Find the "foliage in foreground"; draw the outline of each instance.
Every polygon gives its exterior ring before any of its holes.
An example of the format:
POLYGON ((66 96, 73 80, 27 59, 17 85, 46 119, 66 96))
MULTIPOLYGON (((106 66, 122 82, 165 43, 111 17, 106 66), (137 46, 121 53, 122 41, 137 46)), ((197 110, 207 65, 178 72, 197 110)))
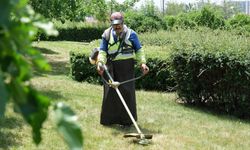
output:
MULTIPOLYGON (((39 51, 31 47, 31 43, 39 28, 51 35, 58 33, 52 28, 52 24, 43 22, 39 16, 35 14, 33 10, 27 5, 27 1, 14 1, 2 0, 0 3, 0 66, 0 120, 4 116, 6 104, 11 101, 14 105, 15 111, 21 114, 25 120, 32 128, 33 140, 38 145, 41 141, 41 130, 43 123, 46 119, 48 114, 48 109, 51 104, 50 100, 32 87, 30 80, 32 76, 33 68, 35 68, 39 71, 46 70, 46 71, 50 70, 50 67, 42 56, 39 51)), ((75 119, 75 115, 69 107, 60 103, 55 105, 53 110, 55 113, 56 118, 54 119, 57 126, 58 132, 62 134, 65 140, 71 149, 82 149, 83 143, 83 139, 80 128, 75 119)))

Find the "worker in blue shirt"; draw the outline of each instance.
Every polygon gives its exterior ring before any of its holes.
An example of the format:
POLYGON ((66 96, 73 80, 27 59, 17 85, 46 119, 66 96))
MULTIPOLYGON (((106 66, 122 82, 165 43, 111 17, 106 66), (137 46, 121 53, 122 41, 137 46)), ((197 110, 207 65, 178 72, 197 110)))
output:
MULTIPOLYGON (((97 72, 101 75, 106 79, 108 79, 107 74, 106 76, 102 67, 103 64, 106 64, 111 75, 114 80, 120 82, 128 80, 134 78, 135 75, 134 70, 135 63, 139 64, 144 75, 148 73, 149 69, 146 63, 145 55, 137 35, 136 32, 129 28, 124 24, 124 15, 120 12, 115 12, 111 14, 110 20, 111 22, 111 27, 105 30, 102 36, 102 38, 97 59, 97 72)), ((100 123, 103 125, 108 125, 117 124, 125 126, 131 126, 132 122, 129 117, 118 96, 114 89, 108 85, 104 84, 104 90, 102 106, 100 123)), ((119 90, 121 91, 123 97, 135 120, 137 120, 136 102, 135 91, 135 82, 133 81, 119 86, 119 90)))

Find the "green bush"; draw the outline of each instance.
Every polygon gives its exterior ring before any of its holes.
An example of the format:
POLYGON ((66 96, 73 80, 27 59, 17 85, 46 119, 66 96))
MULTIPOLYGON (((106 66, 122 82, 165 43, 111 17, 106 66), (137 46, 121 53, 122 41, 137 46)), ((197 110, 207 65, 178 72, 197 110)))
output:
POLYGON ((223 14, 221 14, 213 8, 208 6, 204 7, 203 6, 203 10, 202 8, 200 15, 196 18, 196 21, 199 26, 203 26, 208 27, 212 29, 214 29, 223 28, 225 25, 225 21, 222 15, 223 14))
POLYGON ((250 118, 250 76, 250 56, 249 52, 250 44, 246 42, 250 38, 232 35, 228 33, 220 31, 210 33, 206 33, 208 37, 203 36, 203 32, 198 31, 196 36, 197 36, 196 40, 191 43, 181 43, 174 47, 172 53, 172 59, 173 75, 177 85, 177 93, 184 102, 188 103, 205 105, 213 108, 219 110, 245 118, 250 118))
POLYGON ((153 14, 148 15, 140 12, 127 12, 125 15, 125 24, 129 27, 137 32, 149 32, 156 31, 162 29, 166 29, 166 26, 163 20, 157 15, 151 15, 153 14))
MULTIPOLYGON (((156 59, 149 58, 148 61, 148 65, 150 69, 150 73, 139 80, 136 81, 136 88, 139 89, 151 90, 166 91, 170 91, 175 84, 175 83, 171 77, 171 75, 168 68, 169 66, 169 62, 154 58, 156 59)), ((89 56, 83 53, 79 52, 71 51, 70 54, 70 62, 71 66, 70 75, 73 79, 79 81, 79 82, 84 81, 95 84, 102 84, 102 80, 101 79, 97 73, 95 65, 91 65, 88 58, 89 56)), ((135 65, 135 76, 137 77, 142 75, 139 67, 135 65)))
POLYGON ((98 75, 96 71, 96 66, 90 64, 89 61, 88 56, 84 54, 80 53, 78 53, 70 52, 70 65, 71 63, 70 71, 70 75, 74 80, 79 81, 86 81, 90 83, 101 83, 98 77, 98 75))
POLYGON ((229 24, 233 27, 237 27, 241 26, 240 27, 248 25, 250 25, 250 16, 245 14, 237 14, 237 15, 232 18, 231 18, 228 20, 229 24))
MULTIPOLYGON (((171 91, 175 90, 172 88, 175 87, 176 84, 171 72, 170 63, 169 61, 156 58, 149 58, 147 64, 150 69, 150 71, 142 80, 138 80, 138 82, 136 82, 136 87, 140 89, 150 90, 163 91, 171 91)), ((140 71, 139 67, 136 72, 137 72, 138 75, 140 71)))
POLYGON ((90 64, 89 62, 89 58, 88 58, 91 51, 91 50, 99 44, 99 41, 97 40, 95 41, 93 41, 85 46, 84 49, 70 51, 70 76, 75 80, 80 82, 82 81, 86 81, 90 83, 101 83, 101 81, 98 77, 98 75, 96 71, 96 67, 95 66, 90 64))
POLYGON ((173 35, 173 32, 169 31, 165 31, 161 30, 155 33, 158 33, 156 34, 150 33, 148 32, 140 34, 139 33, 139 37, 140 39, 142 44, 148 46, 152 45, 153 46, 159 46, 164 47, 162 46, 166 47, 166 46, 171 44, 172 43, 174 42, 172 41, 175 35, 173 35))
POLYGON ((71 21, 66 22, 63 24, 57 21, 54 21, 56 29, 58 30, 59 34, 57 37, 49 37, 42 33, 39 34, 38 37, 40 40, 59 41, 59 40, 62 41, 66 40, 67 41, 83 41, 88 42, 101 38, 101 36, 105 29, 109 27, 109 25, 107 24, 101 24, 97 23, 96 25, 94 24, 89 24, 81 22, 69 22, 71 21))
POLYGON ((249 117, 250 115, 249 111, 250 107, 250 62, 246 60, 228 58, 228 54, 224 54, 218 55, 210 53, 203 56, 199 53, 188 54, 186 53, 175 54, 173 61, 173 65, 175 69, 175 78, 178 85, 178 94, 185 102, 189 103, 204 104, 208 106, 212 107, 218 110, 222 110, 231 114, 234 114, 241 117, 249 117))
MULTIPOLYGON (((149 74, 145 76, 136 82, 136 88, 140 89, 142 88, 146 90, 151 90, 168 91, 173 89, 171 88, 175 86, 174 78, 171 75, 169 65, 170 63, 168 57, 169 49, 167 48, 162 49, 162 47, 150 47, 145 45, 143 49, 147 52, 146 53, 148 59, 148 63, 147 63, 150 69, 150 70, 149 74), (159 53, 163 57, 159 58, 159 53), (158 75, 156 78, 156 74, 158 75)), ((100 84, 102 82, 96 71, 96 70, 95 66, 91 65, 88 60, 89 54, 92 49, 99 46, 99 41, 94 41, 84 46, 84 49, 81 49, 81 51, 72 50, 70 53, 70 64, 71 66, 70 75, 73 79, 81 82, 82 81, 86 81, 90 83, 100 84)), ((140 76, 141 74, 140 68, 137 66, 135 66, 136 70, 136 76, 140 76)), ((144 37, 148 37, 148 34, 142 35, 144 37)), ((159 33, 163 36, 164 36, 164 32, 159 33)))
POLYGON ((231 18, 227 21, 228 23, 228 28, 233 31, 240 35, 243 35, 250 36, 250 16, 245 14, 237 14, 237 15, 231 18))
POLYGON ((216 11, 216 9, 210 6, 205 6, 207 7, 203 7, 200 11, 192 11, 187 13, 183 13, 177 16, 177 21, 175 22, 175 26, 185 29, 193 29, 199 26, 207 27, 213 29, 223 28, 225 25, 225 21, 222 15, 221 13, 220 15, 219 11, 216 11))
POLYGON ((166 29, 170 30, 171 29, 173 28, 177 21, 177 17, 173 16, 165 16, 164 19, 166 25, 166 29))
POLYGON ((189 29, 193 29, 193 28, 197 27, 196 17, 199 15, 199 12, 197 12, 193 11, 195 12, 183 13, 177 16, 177 20, 175 26, 178 28, 189 29))
MULTIPOLYGON (((147 56, 150 70, 149 74, 136 82, 136 87, 148 90, 167 91, 177 90, 177 93, 182 100, 187 103, 203 104, 209 107, 242 117, 249 117, 250 101, 250 96, 249 92, 250 88, 250 49, 249 37, 239 36, 220 30, 214 30, 207 28, 198 28, 194 30, 186 30, 162 31, 154 33, 145 33, 139 35, 141 40, 144 44, 143 48, 147 56)), ((81 52, 71 51, 71 76, 78 81, 87 81, 91 83, 102 83, 96 72, 96 68, 88 63, 88 55, 91 49, 98 46, 97 41, 89 44, 81 52)), ((140 71, 138 67, 136 69, 136 76, 140 75, 140 71)))

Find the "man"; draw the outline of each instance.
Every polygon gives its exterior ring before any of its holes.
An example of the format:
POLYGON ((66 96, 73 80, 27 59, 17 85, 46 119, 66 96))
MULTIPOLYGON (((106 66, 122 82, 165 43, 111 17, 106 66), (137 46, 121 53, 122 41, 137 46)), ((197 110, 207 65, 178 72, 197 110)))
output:
MULTIPOLYGON (((113 12, 110 18, 111 23, 111 27, 105 30, 103 34, 98 57, 97 62, 97 70, 100 75, 103 75, 104 78, 108 79, 102 68, 102 64, 106 64, 112 77, 116 81, 121 82, 130 79, 134 78, 134 71, 135 59, 139 63, 143 74, 147 74, 149 70, 146 64, 146 60, 144 54, 144 52, 137 36, 136 32, 128 28, 124 23, 124 17, 122 13, 118 12, 113 12)), ((104 84, 104 91, 100 123, 103 125, 120 124, 118 125, 131 126, 132 122, 117 94, 113 88, 108 85, 104 84)), ((137 120, 136 104, 135 89, 135 85, 134 81, 119 86, 119 89, 123 97, 135 120, 137 120)))

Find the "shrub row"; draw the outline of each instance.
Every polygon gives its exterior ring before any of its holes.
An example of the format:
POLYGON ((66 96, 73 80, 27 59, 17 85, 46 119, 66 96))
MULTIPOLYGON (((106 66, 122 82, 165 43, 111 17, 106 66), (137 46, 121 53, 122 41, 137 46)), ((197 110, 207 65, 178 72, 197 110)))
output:
MULTIPOLYGON (((183 42, 173 47, 171 58, 173 73, 174 78, 177 84, 177 92, 180 98, 186 103, 201 104, 212 108, 218 110, 244 118, 250 118, 250 66, 250 53, 249 55, 250 47, 249 38, 231 35, 225 32, 216 32, 208 33, 204 37, 201 32, 198 32, 194 41, 190 43, 183 42)), ((192 40, 192 33, 190 37, 192 40)))
POLYGON ((176 28, 189 29, 194 29, 198 27, 207 27, 211 29, 223 29, 232 31, 236 30, 238 34, 242 34, 249 35, 250 31, 250 16, 245 14, 237 14, 229 19, 225 19, 223 16, 222 12, 218 10, 218 8, 209 5, 204 7, 200 10, 197 10, 191 11, 187 13, 182 13, 176 16, 169 16, 167 15, 163 17, 163 20, 159 15, 151 14, 147 14, 140 12, 135 12, 131 13, 131 12, 126 13, 126 20, 127 20, 126 24, 133 29, 138 32, 144 32, 160 30, 172 30, 176 28))
MULTIPOLYGON (((236 115, 240 117, 249 118, 250 116, 250 73, 250 62, 245 60, 245 61, 230 58, 225 54, 218 55, 210 53, 203 56, 199 53, 194 53, 190 54, 184 53, 174 54, 172 64, 174 72, 171 70, 169 62, 155 58, 148 59, 148 65, 151 69, 149 74, 136 82, 137 89, 164 91, 172 91, 174 86, 177 84, 177 92, 182 101, 186 103, 199 104, 203 104, 218 110, 224 111, 228 113, 236 115)), ((78 81, 86 81, 90 83, 102 84, 102 82, 96 71, 96 66, 94 66, 89 63, 88 56, 84 54, 80 55, 77 55, 71 51, 70 59, 71 65, 71 76, 78 81)), ((136 76, 140 76, 140 71, 138 67, 136 69, 136 76)))
POLYGON ((59 35, 55 37, 53 36, 47 36, 47 35, 43 33, 39 33, 37 37, 41 40, 58 41, 66 40, 67 41, 80 41, 89 42, 100 38, 103 32, 109 26, 106 24, 101 24, 93 25, 95 24, 86 25, 86 23, 80 23, 68 22, 64 24, 56 22, 55 25, 55 26, 59 33, 59 35))
MULTIPOLYGON (((161 31, 149 36, 148 33, 140 35, 148 58, 148 65, 150 69, 150 73, 146 76, 138 81, 136 85, 137 88, 142 88, 147 90, 170 91, 175 87, 180 98, 187 103, 202 104, 228 113, 237 115, 241 117, 250 117, 250 93, 250 52, 249 37, 237 36, 227 32, 219 30, 212 30, 205 28, 204 29, 194 30, 177 30, 173 32, 167 32, 161 31), (150 41, 149 37, 162 37, 162 42, 158 42, 157 46, 148 46, 155 44, 148 42, 150 41), (159 43, 165 43, 162 45, 159 43)), ((72 51, 70 56, 71 64, 71 76, 78 81, 87 81, 93 83, 102 83, 96 72, 95 66, 91 66, 88 61, 88 53, 90 52, 90 48, 98 45, 97 42, 93 42, 84 49, 80 52, 72 51)), ((137 68, 136 73, 138 77, 140 72, 139 68, 137 68)), ((151 39, 153 41, 157 41, 159 40, 151 39)))
MULTIPOLYGON (((133 11, 125 13, 125 23, 131 28, 139 33, 154 32, 160 30, 173 30, 181 28, 184 29, 196 29, 200 27, 207 27, 213 29, 224 29, 235 33, 241 35, 250 35, 250 16, 243 14, 238 14, 233 17, 228 19, 224 19, 221 13, 211 6, 207 6, 202 8, 203 9, 186 13, 179 14, 178 16, 166 16, 162 18, 160 15, 133 11)), ((81 22, 72 22, 68 21, 63 24, 57 21, 53 21, 56 27, 59 32, 59 36, 55 37, 48 37, 42 33, 38 35, 41 40, 57 40, 80 41, 86 41, 88 42, 100 38, 104 30, 108 28, 109 24, 105 24, 95 23, 90 24, 81 22)))
MULTIPOLYGON (((172 87, 176 85, 172 77, 168 68, 169 66, 169 62, 155 58, 154 59, 150 58, 148 60, 148 65, 150 69, 150 70, 149 74, 140 79, 136 81, 136 88, 138 89, 153 90, 164 91, 168 91, 172 90, 172 87)), ((71 65, 70 75, 73 79, 78 81, 80 82, 84 81, 95 84, 102 84, 102 81, 96 71, 96 66, 89 63, 88 55, 83 53, 84 52, 79 52, 71 51, 70 54, 70 67, 71 65)), ((136 77, 141 76, 141 72, 139 67, 135 66, 135 75, 136 77)))
POLYGON ((200 53, 194 53, 190 54, 184 53, 178 53, 180 54, 175 54, 173 58, 174 76, 178 85, 177 92, 184 102, 189 103, 202 104, 215 108, 213 109, 222 110, 231 114, 234 114, 241 117, 246 117, 250 118, 250 76, 250 62, 246 60, 228 57, 228 54, 220 54, 208 53, 202 56, 200 53))

